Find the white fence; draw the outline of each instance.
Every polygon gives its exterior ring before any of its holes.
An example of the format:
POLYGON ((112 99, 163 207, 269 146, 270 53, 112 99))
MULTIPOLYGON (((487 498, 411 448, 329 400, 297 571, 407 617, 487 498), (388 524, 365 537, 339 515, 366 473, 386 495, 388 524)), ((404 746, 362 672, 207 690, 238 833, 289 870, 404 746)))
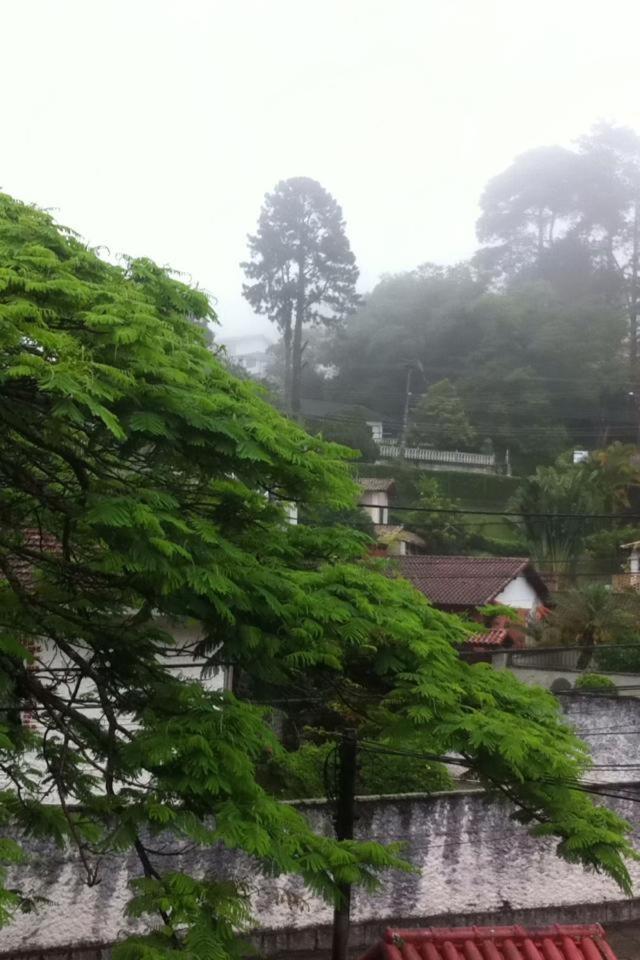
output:
MULTIPOLYGON (((416 460, 436 463, 461 465, 491 470, 495 469, 496 463, 495 454, 484 454, 454 451, 445 451, 422 447, 406 447, 404 451, 404 458, 408 460, 416 460)), ((380 454, 384 457, 397 458, 401 457, 401 445, 396 442, 383 442, 379 443, 380 454)))

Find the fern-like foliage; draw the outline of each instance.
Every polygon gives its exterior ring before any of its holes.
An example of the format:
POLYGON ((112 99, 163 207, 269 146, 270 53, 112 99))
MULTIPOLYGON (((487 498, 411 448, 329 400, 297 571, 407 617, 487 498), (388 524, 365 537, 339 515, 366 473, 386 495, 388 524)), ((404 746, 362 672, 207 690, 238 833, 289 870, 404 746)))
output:
MULTIPOLYGON (((404 868, 397 848, 353 841, 339 843, 315 833, 302 815, 260 784, 256 771, 281 751, 264 711, 235 696, 206 689, 170 668, 173 634, 166 624, 192 625, 194 639, 180 654, 207 657, 209 669, 232 666, 241 681, 268 689, 272 698, 321 697, 332 712, 384 745, 462 754, 483 781, 507 792, 533 830, 556 837, 560 856, 609 873, 627 890, 628 825, 568 786, 589 767, 584 747, 560 721, 553 698, 484 667, 461 663, 455 649, 467 629, 461 621, 433 609, 411 586, 366 557, 366 537, 345 527, 289 526, 277 498, 291 498, 331 511, 351 510, 358 498, 344 452, 281 417, 249 382, 236 380, 207 347, 202 327, 213 318, 207 298, 145 259, 109 264, 46 214, 0 194, 0 695, 2 699, 0 820, 5 828, 75 846, 88 883, 98 882, 104 857, 135 852, 141 865, 129 912, 146 918, 152 931, 119 947, 119 960, 158 960, 176 952, 195 958, 234 957, 240 948, 236 931, 249 923, 244 891, 209 878, 169 871, 154 859, 149 838, 162 832, 206 846, 220 843, 246 851, 265 874, 297 873, 311 889, 333 899, 342 883, 376 884, 389 868, 404 868), (26 710, 39 724, 36 734, 19 721, 26 710)), ((0 887, 0 922, 20 903, 20 892, 0 887)), ((13 847, 1 846, 0 860, 16 859, 13 847)))

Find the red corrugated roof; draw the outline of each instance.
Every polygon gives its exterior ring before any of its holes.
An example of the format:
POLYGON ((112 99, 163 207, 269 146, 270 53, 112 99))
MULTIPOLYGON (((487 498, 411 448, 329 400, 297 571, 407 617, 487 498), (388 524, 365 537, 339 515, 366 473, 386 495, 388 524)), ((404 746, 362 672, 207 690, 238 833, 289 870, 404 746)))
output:
POLYGON ((424 555, 399 558, 400 572, 435 604, 444 606, 463 607, 480 606, 491 602, 516 577, 523 574, 532 582, 543 599, 547 589, 527 557, 481 557, 424 555))
POLYGON ((616 960, 616 956, 607 942, 605 932, 599 924, 586 925, 556 925, 546 928, 529 930, 520 926, 452 928, 433 928, 406 930, 387 930, 384 939, 369 950, 360 960, 604 960, 616 960))

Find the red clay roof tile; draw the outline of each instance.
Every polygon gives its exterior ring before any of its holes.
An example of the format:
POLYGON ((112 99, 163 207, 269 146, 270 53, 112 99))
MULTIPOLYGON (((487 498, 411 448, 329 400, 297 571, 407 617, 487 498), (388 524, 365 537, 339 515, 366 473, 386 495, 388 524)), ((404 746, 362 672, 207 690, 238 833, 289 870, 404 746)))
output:
POLYGON ((383 940, 370 949, 360 960, 616 960, 615 954, 607 942, 605 932, 599 924, 586 925, 557 925, 540 929, 527 929, 521 926, 501 927, 434 928, 406 930, 387 930, 383 940))
POLYGON ((465 641, 466 644, 476 647, 497 646, 501 646, 509 639, 509 634, 507 629, 503 627, 495 627, 486 632, 474 634, 468 637, 465 641))

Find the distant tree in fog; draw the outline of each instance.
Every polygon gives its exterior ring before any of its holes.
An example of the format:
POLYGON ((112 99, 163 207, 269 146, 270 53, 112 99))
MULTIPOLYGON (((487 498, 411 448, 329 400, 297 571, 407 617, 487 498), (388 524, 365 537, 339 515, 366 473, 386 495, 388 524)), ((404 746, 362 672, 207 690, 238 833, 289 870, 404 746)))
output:
POLYGON ((315 180, 303 176, 282 181, 265 198, 255 235, 249 235, 249 260, 242 264, 248 282, 243 286, 243 294, 255 311, 264 314, 277 325, 282 335, 285 358, 284 392, 287 410, 295 415, 300 412, 301 382, 304 349, 303 330, 307 324, 337 324, 356 307, 358 297, 355 287, 358 276, 356 262, 347 237, 341 208, 332 196, 315 180))
POLYGON ((477 438, 476 433, 468 419, 464 406, 453 384, 447 378, 431 385, 420 401, 414 412, 409 437, 411 443, 426 443, 442 449, 465 449, 472 445, 477 438))
POLYGON ((567 299, 598 298, 609 306, 614 304, 627 315, 629 335, 628 344, 631 380, 637 392, 640 387, 640 371, 638 337, 640 246, 640 137, 631 129, 601 122, 571 150, 556 146, 535 148, 522 154, 505 170, 490 181, 481 199, 481 214, 476 228, 483 247, 476 256, 476 265, 496 283, 525 279, 546 280, 557 285, 560 278, 567 299))

